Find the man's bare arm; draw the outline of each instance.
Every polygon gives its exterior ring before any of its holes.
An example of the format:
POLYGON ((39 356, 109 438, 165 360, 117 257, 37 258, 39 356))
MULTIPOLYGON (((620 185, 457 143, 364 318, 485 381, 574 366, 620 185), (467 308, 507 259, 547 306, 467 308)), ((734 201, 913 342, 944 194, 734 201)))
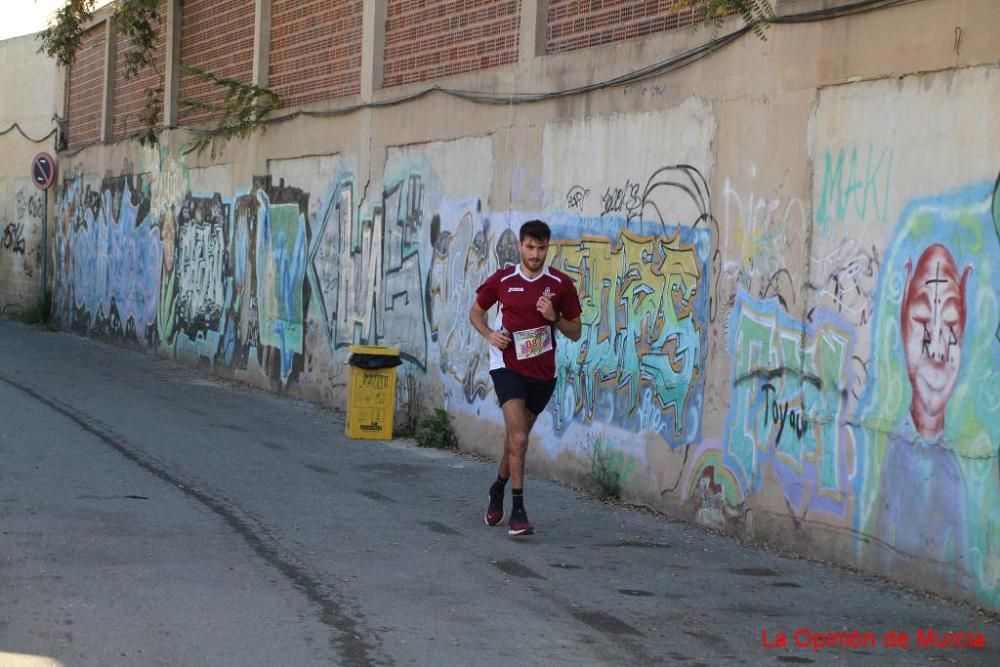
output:
POLYGON ((555 325, 558 330, 566 337, 573 341, 578 341, 581 336, 582 330, 582 322, 580 317, 573 319, 566 319, 560 318, 555 325))
POLYGON ((551 323, 564 335, 574 341, 579 340, 582 330, 582 324, 580 316, 574 319, 565 319, 555 310, 554 305, 550 297, 544 295, 538 298, 536 305, 536 309, 541 315, 545 319, 551 323))
POLYGON ((504 333, 492 330, 487 323, 487 312, 474 301, 470 309, 469 318, 471 325, 492 345, 501 350, 505 349, 510 342, 510 337, 504 333))

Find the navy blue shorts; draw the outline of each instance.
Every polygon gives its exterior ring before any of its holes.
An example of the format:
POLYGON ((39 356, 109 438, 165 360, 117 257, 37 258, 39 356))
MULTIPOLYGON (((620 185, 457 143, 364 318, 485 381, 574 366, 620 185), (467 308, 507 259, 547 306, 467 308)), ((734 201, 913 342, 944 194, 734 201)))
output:
POLYGON ((498 405, 502 405, 507 401, 513 399, 521 399, 525 401, 526 408, 536 416, 543 412, 554 391, 556 383, 555 379, 549 380, 541 380, 525 376, 510 369, 503 368, 490 371, 498 401, 498 405))

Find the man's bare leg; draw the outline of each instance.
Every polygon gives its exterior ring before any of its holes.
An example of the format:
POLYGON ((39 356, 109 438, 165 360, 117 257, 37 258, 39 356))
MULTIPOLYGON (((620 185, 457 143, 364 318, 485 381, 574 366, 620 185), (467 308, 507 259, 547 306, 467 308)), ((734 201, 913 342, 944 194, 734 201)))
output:
MULTIPOLYGON (((499 465, 498 478, 490 487, 490 501, 485 517, 487 525, 495 526, 502 522, 505 516, 503 505, 504 492, 508 481, 513 481, 512 487, 517 490, 514 503, 516 508, 520 508, 520 514, 524 516, 523 503, 523 489, 525 458, 528 436, 538 416, 527 410, 523 399, 512 399, 505 402, 503 406, 505 425, 504 451, 499 465)), ((511 534, 523 534, 523 531, 511 534)))
POLYGON ((534 416, 527 409, 522 399, 512 399, 502 405, 507 430, 506 447, 506 460, 512 488, 512 508, 508 533, 514 536, 533 534, 534 528, 529 522, 524 508, 523 495, 525 460, 530 431, 535 421, 534 416))
POLYGON ((523 399, 512 399, 505 402, 502 407, 505 423, 505 433, 504 452, 500 462, 498 474, 502 478, 511 480, 513 488, 523 489, 524 461, 530 433, 538 416, 526 409, 523 399), (512 452, 516 463, 512 465, 512 452))

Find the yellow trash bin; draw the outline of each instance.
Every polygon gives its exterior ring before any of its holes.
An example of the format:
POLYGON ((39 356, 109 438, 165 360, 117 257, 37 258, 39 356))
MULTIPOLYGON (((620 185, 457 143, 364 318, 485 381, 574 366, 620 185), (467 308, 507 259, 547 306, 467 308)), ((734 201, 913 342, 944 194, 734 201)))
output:
POLYGON ((391 347, 350 345, 346 434, 350 438, 387 440, 392 438, 396 380, 396 368, 401 362, 398 349, 391 347))

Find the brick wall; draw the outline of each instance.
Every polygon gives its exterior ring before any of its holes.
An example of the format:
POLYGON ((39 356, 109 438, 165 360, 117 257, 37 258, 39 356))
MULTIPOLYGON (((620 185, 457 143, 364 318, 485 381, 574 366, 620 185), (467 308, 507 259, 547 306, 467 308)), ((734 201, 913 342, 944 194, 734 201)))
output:
POLYGON ((273 0, 270 47, 269 86, 281 97, 281 107, 294 107, 347 95, 360 94, 363 0, 273 0))
POLYGON ((507 64, 518 60, 520 0, 388 0, 385 39, 383 86, 390 86, 415 82, 507 64))
POLYGON ((548 11, 546 37, 546 54, 568 51, 621 41, 659 32, 692 26, 699 18, 697 11, 691 8, 675 10, 676 0, 550 0, 548 11))
POLYGON ((70 70, 70 80, 67 107, 67 114, 69 147, 73 148, 100 140, 100 130, 103 90, 103 74, 105 55, 105 25, 102 23, 86 32, 75 60, 70 70))
MULTIPOLYGON (((182 65, 197 67, 223 77, 232 78, 248 85, 252 81, 255 4, 254 0, 181 0, 181 35, 180 60, 182 65)), ((181 73, 178 99, 219 104, 225 93, 216 85, 181 73)), ((194 124, 211 119, 214 114, 205 110, 191 110, 179 101, 179 124, 194 124)))
MULTIPOLYGON (((387 0, 383 81, 385 87, 428 80, 515 62, 518 56, 520 0, 387 0)), ((273 0, 268 83, 288 108, 360 93, 363 0, 273 0)), ((699 12, 690 8, 676 10, 677 0, 549 0, 545 53, 570 51, 690 26, 699 20, 699 12)), ((180 62, 247 83, 252 81, 255 0, 181 0, 180 62)), ((71 72, 67 110, 70 146, 76 146, 100 140, 104 30, 103 23, 87 32, 71 72)), ((117 36, 112 138, 121 139, 141 129, 140 116, 145 107, 147 87, 158 85, 159 74, 148 68, 132 79, 124 78, 125 56, 132 47, 123 37, 117 36)), ((212 84, 181 73, 179 99, 219 103, 225 91, 212 84)), ((179 123, 194 124, 212 119, 212 111, 190 109, 179 103, 179 123)), ((165 31, 158 32, 154 58, 160 74, 165 71, 165 31)))
MULTIPOLYGON (((116 52, 112 106, 113 115, 112 136, 113 140, 125 138, 134 134, 143 128, 141 117, 145 112, 147 89, 162 86, 165 67, 166 36, 164 30, 156 26, 157 31, 152 54, 153 65, 142 68, 132 78, 126 78, 126 60, 129 53, 137 50, 129 39, 120 34, 115 36, 116 52)), ((162 123, 162 113, 157 123, 162 123)))

